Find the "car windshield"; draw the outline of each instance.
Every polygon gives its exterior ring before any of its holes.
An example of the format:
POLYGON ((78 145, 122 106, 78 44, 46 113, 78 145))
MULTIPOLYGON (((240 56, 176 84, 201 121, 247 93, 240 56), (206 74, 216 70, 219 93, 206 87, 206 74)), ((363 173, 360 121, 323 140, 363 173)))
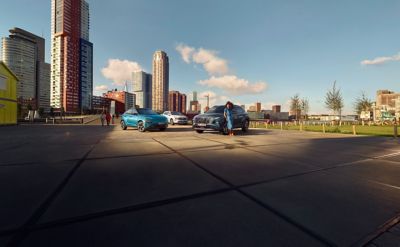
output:
POLYGON ((172 110, 171 115, 184 115, 182 113, 174 111, 173 112, 172 110))
POLYGON ((156 113, 150 109, 147 109, 143 108, 141 109, 137 109, 138 113, 142 115, 155 115, 158 113, 156 113))
POLYGON ((225 106, 213 106, 213 107, 209 109, 206 113, 223 113, 224 111, 225 106))

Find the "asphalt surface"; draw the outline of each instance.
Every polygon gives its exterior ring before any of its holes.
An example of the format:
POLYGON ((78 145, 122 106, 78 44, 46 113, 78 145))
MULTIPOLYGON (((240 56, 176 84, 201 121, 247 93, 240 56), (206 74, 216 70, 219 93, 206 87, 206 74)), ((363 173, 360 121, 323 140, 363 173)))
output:
POLYGON ((371 137, 291 131, 263 130, 253 129, 244 134, 237 130, 234 137, 225 136, 212 132, 197 134, 188 126, 170 126, 165 132, 153 131, 141 133, 134 129, 122 130, 117 126, 101 127, 94 122, 89 125, 23 125, 0 128, 0 246, 400 246, 400 142, 392 138, 371 137))

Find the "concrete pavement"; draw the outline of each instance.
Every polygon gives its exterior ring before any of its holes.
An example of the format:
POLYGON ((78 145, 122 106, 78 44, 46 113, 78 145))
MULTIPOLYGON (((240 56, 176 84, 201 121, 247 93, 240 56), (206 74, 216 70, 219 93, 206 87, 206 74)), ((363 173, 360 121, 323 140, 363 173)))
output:
POLYGON ((29 125, 0 128, 0 196, 0 246, 400 246, 400 143, 392 138, 369 137, 289 131, 254 130, 231 137, 210 133, 197 134, 187 126, 170 126, 165 132, 153 131, 141 133, 133 129, 122 131, 118 126, 100 127, 95 122, 90 125, 65 126, 61 125, 29 125))

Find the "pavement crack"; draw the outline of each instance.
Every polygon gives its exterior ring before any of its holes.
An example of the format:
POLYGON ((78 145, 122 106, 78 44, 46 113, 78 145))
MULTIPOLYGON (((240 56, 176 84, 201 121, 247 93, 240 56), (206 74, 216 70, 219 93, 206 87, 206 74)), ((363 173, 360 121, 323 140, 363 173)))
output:
POLYGON ((77 163, 71 170, 63 180, 51 194, 47 197, 26 222, 19 230, 18 234, 14 235, 8 244, 9 247, 18 246, 26 237, 29 233, 29 228, 33 225, 37 223, 40 218, 47 210, 68 183, 72 177, 83 163, 94 148, 94 144, 89 151, 85 153, 85 154, 77 163))

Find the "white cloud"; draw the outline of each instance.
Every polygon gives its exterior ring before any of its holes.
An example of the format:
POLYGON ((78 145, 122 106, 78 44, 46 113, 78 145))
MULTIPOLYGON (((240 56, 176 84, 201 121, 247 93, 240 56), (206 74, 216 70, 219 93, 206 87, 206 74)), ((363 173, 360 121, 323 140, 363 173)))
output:
POLYGON ((95 86, 94 91, 94 95, 101 95, 107 91, 108 90, 108 86, 106 85, 98 85, 100 86, 95 86))
POLYGON ((175 48, 181 55, 182 59, 187 63, 194 62, 192 63, 202 64, 205 70, 211 75, 226 75, 229 71, 228 64, 227 60, 221 58, 217 56, 218 51, 209 50, 202 48, 197 49, 184 44, 180 44, 175 48))
POLYGON ((221 89, 230 94, 235 95, 242 95, 247 94, 262 93, 267 87, 267 83, 260 81, 261 82, 250 83, 248 80, 239 78, 233 75, 224 75, 226 76, 218 77, 212 76, 210 79, 204 80, 199 81, 199 84, 204 85, 210 87, 216 87, 221 89))
POLYGON ((179 44, 176 48, 177 51, 181 54, 182 58, 186 63, 190 63, 191 62, 191 58, 192 54, 195 50, 193 47, 189 47, 189 46, 183 44, 179 44))
POLYGON ((388 57, 377 57, 371 60, 365 60, 361 61, 361 65, 379 65, 384 64, 388 62, 395 61, 400 61, 400 52, 399 54, 388 57))
POLYGON ((110 59, 109 58, 107 67, 103 68, 101 71, 104 77, 113 81, 113 84, 121 86, 125 85, 125 81, 130 81, 132 76, 132 72, 140 71, 143 70, 141 66, 136 62, 127 60, 114 59, 110 59))

